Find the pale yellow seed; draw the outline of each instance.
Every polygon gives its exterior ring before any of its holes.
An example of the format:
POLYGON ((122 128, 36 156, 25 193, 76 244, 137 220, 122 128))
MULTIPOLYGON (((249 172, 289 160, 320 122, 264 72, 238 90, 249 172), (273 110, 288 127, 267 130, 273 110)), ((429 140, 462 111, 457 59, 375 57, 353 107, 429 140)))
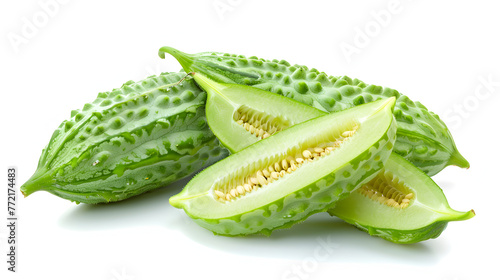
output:
POLYGON ((281 164, 283 169, 286 170, 288 167, 288 161, 287 163, 286 159, 283 159, 281 164))
POLYGON ((268 168, 269 172, 272 172, 270 173, 275 172, 273 165, 270 165, 268 168))
POLYGON ((237 186, 236 190, 237 190, 239 194, 244 194, 245 192, 245 188, 244 190, 243 186, 239 185, 241 186, 237 186))
POLYGON ((322 152, 321 151, 320 156, 325 156, 326 154, 326 152, 322 152))
POLYGON ((236 197, 237 197, 238 193, 235 189, 231 189, 230 192, 231 196, 236 197))
POLYGON ((224 198, 225 196, 226 195, 222 192, 218 190, 216 190, 214 191, 217 196, 221 198, 224 198))
POLYGON ((307 159, 311 158, 312 157, 312 153, 308 150, 304 150, 302 153, 303 157, 307 159))
POLYGON ((272 172, 271 174, 271 178, 274 179, 278 179, 279 177, 278 173, 276 172, 272 172))
POLYGON ((315 149, 314 147, 314 152, 319 153, 323 152, 325 150, 323 148, 317 147, 315 149))
POLYGON ((257 175, 257 179, 258 183, 262 186, 266 185, 268 183, 265 178, 261 175, 257 175))
POLYGON ((295 163, 291 163, 291 167, 290 167, 292 171, 295 171, 297 169, 297 165, 296 167, 295 163))
POLYGON ((302 164, 304 161, 304 159, 299 157, 297 159, 296 157, 296 161, 298 164, 302 164))
POLYGON ((325 150, 330 152, 334 150, 334 147, 326 147, 326 149, 325 150))
POLYGON ((242 121, 246 120, 246 118, 247 116, 245 114, 241 116, 240 120, 244 120, 242 121))
POLYGON ((238 119, 237 124, 242 125, 243 124, 243 120, 239 120, 238 119))
POLYGON ((252 190, 257 190, 258 189, 258 185, 254 185, 252 188, 252 190))
POLYGON ((405 196, 406 199, 410 199, 413 198, 414 194, 412 193, 410 193, 405 196))
POLYGON ((282 178, 286 173, 285 170, 281 170, 279 174, 282 178))
POLYGON ((408 203, 411 201, 409 199, 405 198, 402 200, 402 203, 408 203))
POLYGON ((288 168, 287 171, 287 173, 291 173, 292 172, 291 168, 288 168))
POLYGON ((409 204, 407 203, 402 203, 400 206, 400 208, 405 208, 409 206, 409 204))
POLYGON ((315 152, 315 153, 312 154, 313 157, 319 157, 320 155, 320 154, 315 152))
POLYGON ((387 205, 391 206, 397 202, 395 200, 391 198, 392 199, 388 199, 386 202, 387 205))
POLYGON ((313 159, 312 158, 308 158, 307 161, 312 162, 313 162, 313 159))
POLYGON ((247 130, 249 130, 249 126, 251 126, 247 123, 244 123, 243 127, 247 130))
POLYGON ((269 178, 271 174, 267 169, 265 169, 261 171, 263 172, 263 173, 266 178, 269 178))
POLYGON ((346 138, 347 137, 351 136, 350 133, 352 132, 348 131, 346 131, 342 133, 342 137, 346 138))
POLYGON ((258 170, 256 174, 258 178, 259 174, 260 176, 264 176, 261 170, 259 170, 259 172, 258 170))
POLYGON ((282 170, 280 164, 279 163, 275 163, 274 166, 275 171, 279 172, 280 171, 282 170))
POLYGON ((228 201, 232 199, 232 197, 229 193, 227 194, 226 195, 226 200, 228 201))
POLYGON ((265 133, 263 129, 261 129, 263 128, 259 129, 258 134, 259 137, 264 135, 265 133))
POLYGON ((270 134, 266 132, 262 137, 263 137, 263 139, 267 138, 271 135, 270 134))
POLYGON ((245 191, 250 192, 252 189, 251 185, 248 184, 244 184, 243 187, 245 190, 245 191))
POLYGON ((252 177, 251 176, 250 181, 253 185, 257 185, 258 184, 258 180, 254 177, 252 177))

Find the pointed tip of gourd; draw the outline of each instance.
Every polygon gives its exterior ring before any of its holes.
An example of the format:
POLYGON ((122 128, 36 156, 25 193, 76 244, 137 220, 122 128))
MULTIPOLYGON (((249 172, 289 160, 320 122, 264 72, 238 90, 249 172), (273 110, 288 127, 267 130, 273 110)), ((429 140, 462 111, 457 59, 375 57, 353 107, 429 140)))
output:
POLYGON ((181 65, 186 73, 192 72, 191 66, 193 62, 193 55, 188 54, 180 51, 174 48, 168 46, 164 46, 159 49, 158 55, 163 59, 165 58, 165 53, 167 53, 173 56, 181 65))
POLYGON ((26 182, 20 187, 20 190, 24 197, 28 197, 31 194, 41 189, 41 188, 30 179, 26 182))
POLYGON ((454 165, 463 168, 470 168, 470 164, 456 149, 454 153, 453 152, 449 160, 447 165, 454 165))
POLYGON ((170 205, 171 205, 176 208, 182 208, 182 200, 178 198, 178 195, 173 195, 175 196, 170 197, 169 201, 170 205))
POLYGON ((46 179, 48 178, 44 174, 40 175, 41 171, 37 171, 34 175, 25 182, 20 188, 20 190, 24 197, 26 197, 30 195, 35 192, 46 189, 48 187, 52 184, 52 179, 46 179))
POLYGON ((396 98, 394 97, 390 97, 390 98, 378 101, 376 102, 380 102, 380 106, 377 108, 375 113, 379 113, 378 112, 387 110, 388 111, 393 111, 396 102, 396 98))
POLYGON ((474 210, 472 208, 470 211, 463 213, 456 218, 456 221, 462 221, 467 220, 472 218, 476 215, 474 210))
POLYGON ((396 98, 395 97, 392 97, 388 98, 385 104, 385 106, 387 106, 393 109, 395 105, 396 101, 396 98))

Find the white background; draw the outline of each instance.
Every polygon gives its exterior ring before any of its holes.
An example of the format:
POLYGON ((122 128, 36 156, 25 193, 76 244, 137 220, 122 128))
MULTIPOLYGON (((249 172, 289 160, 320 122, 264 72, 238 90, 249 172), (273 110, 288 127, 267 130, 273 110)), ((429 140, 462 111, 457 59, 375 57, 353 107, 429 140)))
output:
POLYGON ((492 279, 498 275, 499 227, 498 219, 499 165, 500 51, 498 1, 248 1, 237 0, 177 1, 41 1, 3 1, 0 5, 1 151, 0 258, 1 279, 191 279, 195 277, 226 279, 383 279, 389 278, 458 280, 467 279, 492 279), (98 206, 76 205, 42 191, 18 202, 18 273, 8 273, 6 263, 7 246, 6 210, 7 166, 18 167, 18 187, 34 172, 40 154, 55 128, 75 109, 94 99, 98 92, 110 90, 131 79, 138 80, 163 71, 177 71, 181 67, 171 58, 160 60, 156 52, 162 45, 169 45, 187 52, 217 51, 281 59, 314 67, 331 75, 346 75, 370 83, 391 87, 424 104, 447 121, 460 151, 472 163, 469 171, 450 166, 433 179, 443 188, 452 208, 465 211, 473 208, 478 216, 465 222, 451 223, 440 238, 413 245, 398 245, 370 236, 324 214, 318 214, 291 229, 277 232, 270 237, 253 236, 245 238, 218 237, 193 223, 184 213, 168 205, 168 197, 180 191, 184 182, 124 202, 98 206), (491 80, 489 91, 482 80, 491 80))

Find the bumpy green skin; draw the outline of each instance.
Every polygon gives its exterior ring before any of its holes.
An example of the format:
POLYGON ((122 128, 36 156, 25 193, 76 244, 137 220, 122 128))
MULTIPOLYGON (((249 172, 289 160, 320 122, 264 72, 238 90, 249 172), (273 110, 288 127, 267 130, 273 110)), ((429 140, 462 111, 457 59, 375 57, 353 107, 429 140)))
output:
POLYGON ((218 82, 250 85, 265 90, 280 94, 327 112, 335 112, 369 102, 393 96, 397 98, 394 114, 398 123, 397 139, 394 150, 421 169, 430 176, 435 175, 445 167, 451 165, 468 168, 469 164, 458 151, 449 130, 436 114, 429 111, 420 102, 413 102, 407 97, 392 89, 374 85, 368 85, 357 79, 352 79, 345 76, 339 77, 329 76, 315 69, 299 65, 290 65, 287 61, 269 60, 224 53, 201 53, 192 55, 186 54, 169 47, 162 47, 159 52, 160 57, 164 57, 166 52, 172 54, 182 65, 186 72, 199 72, 218 82))
POLYGON ((95 101, 84 106, 82 110, 73 111, 69 120, 64 121, 54 133, 47 147, 43 150, 36 172, 21 188, 25 196, 39 190, 44 190, 71 201, 87 203, 102 203, 122 200, 162 186, 188 176, 201 169, 226 156, 228 152, 220 146, 218 141, 208 128, 204 108, 207 95, 197 87, 191 77, 176 85, 186 74, 181 73, 164 73, 158 76, 153 76, 139 82, 127 82, 122 87, 109 92, 100 93, 95 101))
POLYGON ((360 224, 353 220, 344 220, 347 222, 354 225, 359 229, 366 232, 372 236, 377 236, 394 243, 403 244, 411 244, 439 237, 444 230, 445 230, 449 222, 443 221, 439 221, 422 228, 414 230, 404 230, 386 229, 364 226, 360 224))
POLYGON ((245 213, 222 219, 211 220, 189 215, 197 224, 219 235, 234 236, 253 234, 259 234, 270 235, 273 230, 287 228, 304 220, 311 215, 320 212, 324 212, 333 207, 338 200, 345 198, 355 189, 370 180, 382 169, 392 150, 395 142, 396 125, 393 120, 386 134, 368 150, 362 153, 350 162, 346 164, 328 176, 324 177, 309 185, 272 203, 245 213))

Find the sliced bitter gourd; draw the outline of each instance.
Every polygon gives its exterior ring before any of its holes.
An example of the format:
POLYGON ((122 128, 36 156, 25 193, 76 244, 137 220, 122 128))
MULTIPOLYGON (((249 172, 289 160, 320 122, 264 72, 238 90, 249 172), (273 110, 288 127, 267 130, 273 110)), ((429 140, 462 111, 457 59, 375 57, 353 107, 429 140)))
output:
POLYGON ((201 92, 190 77, 178 85, 186 73, 166 73, 161 75, 150 77, 138 83, 128 82, 121 87, 110 92, 100 93, 95 101, 84 106, 82 110, 73 111, 69 120, 63 122, 55 132, 41 155, 36 173, 20 188, 25 196, 39 190, 43 190, 76 202, 97 203, 122 200, 162 186, 190 175, 200 169, 226 156, 228 151, 220 147, 218 140, 207 127, 204 108, 207 93, 201 92))
POLYGON ((327 211, 332 215, 334 215, 374 236, 378 236, 396 243, 414 243, 432 238, 438 237, 446 227, 448 222, 466 220, 472 218, 475 214, 473 210, 466 212, 461 212, 451 209, 441 189, 436 185, 434 181, 421 171, 403 158, 393 153, 390 158, 385 164, 384 169, 372 180, 355 191, 347 198, 337 203, 335 207, 327 211))
MULTIPOLYGON (((468 219, 474 216, 473 212, 459 212, 451 209, 441 189, 425 174, 406 160, 393 152, 385 164, 383 170, 376 177, 328 211, 331 215, 336 215, 374 235, 379 236, 396 243, 414 243, 439 236, 449 221, 468 219)), ((198 73, 194 73, 195 80, 207 93, 207 120, 213 132, 230 151, 237 152, 245 147, 294 125, 326 114, 322 111, 276 94, 251 87, 235 84, 224 84, 218 83, 198 73)), ((283 166, 276 163, 264 176, 271 176, 272 172, 282 172, 283 166)), ((318 149, 312 153, 322 153, 327 150, 318 149)))
POLYGON ((329 76, 313 68, 309 70, 307 66, 291 65, 285 61, 259 59, 255 57, 211 52, 200 53, 192 55, 184 53, 170 47, 162 47, 159 52, 160 57, 164 57, 166 52, 173 55, 180 63, 186 72, 198 72, 218 82, 243 84, 269 91, 285 96, 327 112, 335 112, 376 100, 389 97, 397 97, 394 114, 398 123, 397 141, 394 148, 395 152, 401 155, 432 177, 448 165, 456 165, 460 167, 469 168, 469 163, 458 151, 449 130, 440 118, 418 102, 414 102, 404 95, 393 89, 372 85, 368 85, 356 79, 329 76))
MULTIPOLYGON (((288 227, 317 212, 324 211, 333 206, 338 199, 345 198, 352 191, 375 176, 391 153, 395 139, 396 127, 392 112, 395 99, 390 98, 300 123, 260 141, 207 168, 191 180, 181 193, 170 198, 170 203, 174 206, 182 209, 199 224, 217 234, 226 235, 242 235, 256 233, 268 234, 274 229, 288 227)), ((213 108, 209 106, 206 111, 219 110, 225 117, 227 108, 213 108)))

